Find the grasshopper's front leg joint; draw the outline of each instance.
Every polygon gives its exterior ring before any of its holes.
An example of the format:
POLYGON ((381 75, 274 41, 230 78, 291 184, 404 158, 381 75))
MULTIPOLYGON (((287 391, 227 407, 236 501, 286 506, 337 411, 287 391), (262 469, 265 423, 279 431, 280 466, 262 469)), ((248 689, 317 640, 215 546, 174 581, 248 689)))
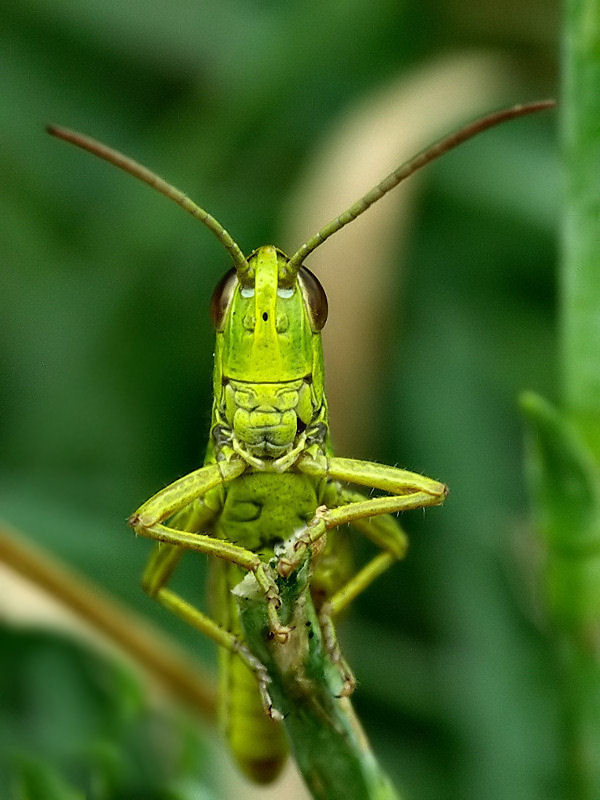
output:
POLYGON ((442 504, 448 495, 449 491, 448 486, 442 483, 438 483, 436 489, 437 487, 437 492, 435 492, 435 496, 439 498, 439 503, 442 504))
POLYGON ((140 535, 143 536, 147 536, 149 529, 159 521, 156 517, 156 514, 151 516, 147 514, 145 515, 138 510, 128 518, 128 524, 133 530, 136 536, 140 535))
POLYGON ((127 520, 128 525, 132 528, 135 534, 137 535, 141 524, 139 514, 135 511, 127 520))

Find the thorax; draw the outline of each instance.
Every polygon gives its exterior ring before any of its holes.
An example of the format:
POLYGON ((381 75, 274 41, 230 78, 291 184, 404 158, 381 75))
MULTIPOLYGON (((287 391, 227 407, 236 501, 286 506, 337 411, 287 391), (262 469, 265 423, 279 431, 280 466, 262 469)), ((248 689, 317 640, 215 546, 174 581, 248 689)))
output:
POLYGON ((311 520, 324 492, 324 482, 296 471, 289 471, 281 474, 251 470, 226 487, 222 509, 214 530, 218 537, 227 539, 254 551, 271 550, 275 544, 288 538, 311 520))

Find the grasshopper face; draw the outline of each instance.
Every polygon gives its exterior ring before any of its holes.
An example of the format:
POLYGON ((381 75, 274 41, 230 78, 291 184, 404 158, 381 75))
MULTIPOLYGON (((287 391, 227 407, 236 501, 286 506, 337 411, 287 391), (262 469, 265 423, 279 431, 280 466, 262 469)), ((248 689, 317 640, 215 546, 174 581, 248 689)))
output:
POLYGON ((304 268, 297 273, 288 270, 288 258, 271 245, 257 249, 248 259, 249 271, 241 277, 232 269, 217 286, 211 302, 212 317, 217 333, 214 380, 216 426, 213 430, 218 448, 220 438, 234 442, 236 450, 260 461, 279 458, 291 450, 324 410, 322 353, 320 331, 326 321, 327 303, 324 291, 315 277, 304 268))

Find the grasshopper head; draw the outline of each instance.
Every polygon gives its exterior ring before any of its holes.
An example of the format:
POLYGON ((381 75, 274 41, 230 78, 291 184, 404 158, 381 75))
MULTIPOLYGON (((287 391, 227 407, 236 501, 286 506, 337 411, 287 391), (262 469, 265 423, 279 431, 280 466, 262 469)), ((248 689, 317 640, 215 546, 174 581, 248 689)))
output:
POLYGON ((211 314, 217 334, 214 381, 215 403, 225 427, 232 429, 237 442, 257 458, 277 458, 290 449, 323 408, 323 368, 320 332, 327 318, 327 302, 325 294, 317 279, 307 269, 289 270, 289 259, 273 246, 258 248, 247 260, 248 269, 243 272, 233 269, 225 275, 215 290, 211 303, 211 314))
POLYGON ((398 184, 431 161, 477 134, 504 121, 554 106, 554 101, 541 101, 497 111, 480 118, 438 141, 401 165, 347 209, 324 226, 289 258, 272 246, 259 248, 246 259, 238 245, 218 221, 179 190, 135 161, 91 138, 63 128, 48 126, 49 133, 93 153, 148 184, 175 202, 203 223, 227 250, 235 266, 217 286, 210 306, 217 335, 214 376, 213 443, 228 442, 250 463, 265 469, 264 459, 279 460, 272 468, 283 470, 305 444, 322 443, 327 434, 327 415, 323 389, 323 366, 320 332, 327 318, 327 301, 322 288, 316 278, 302 266, 306 257, 331 236, 350 223, 398 184))

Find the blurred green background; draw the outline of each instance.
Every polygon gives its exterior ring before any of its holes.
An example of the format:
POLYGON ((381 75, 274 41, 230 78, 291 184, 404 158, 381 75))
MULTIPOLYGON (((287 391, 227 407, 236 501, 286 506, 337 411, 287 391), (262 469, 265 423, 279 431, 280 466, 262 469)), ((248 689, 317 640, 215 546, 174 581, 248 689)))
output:
MULTIPOLYGON (((390 151, 390 169, 401 160, 404 127, 421 147, 430 138, 494 107, 557 94, 557 4, 425 2, 237 2, 25 0, 0 10, 2 335, 0 517, 169 631, 195 656, 214 664, 214 647, 146 600, 138 581, 150 544, 133 538, 124 520, 151 493, 201 463, 210 415, 212 336, 207 310, 212 288, 230 264, 216 239, 174 205, 112 168, 43 134, 47 121, 73 127, 113 145, 165 176, 220 219, 245 252, 271 241, 291 251, 355 197, 341 198, 331 210, 307 177, 330 152, 345 147, 344 133, 352 123, 360 140, 332 184, 362 170, 362 193, 385 175, 371 172, 369 149, 390 151), (399 144, 380 141, 393 107, 404 121, 394 126, 399 144)), ((428 169, 419 184, 358 255, 349 247, 329 265, 355 299, 341 302, 316 260, 308 262, 330 291, 332 335, 326 339, 334 433, 340 453, 397 464, 438 477, 452 488, 445 508, 405 517, 412 542, 409 557, 363 595, 340 628, 344 650, 360 681, 354 701, 378 755, 407 798, 535 799, 556 796, 558 761, 554 675, 539 607, 536 571, 539 556, 527 524, 517 393, 526 387, 555 398, 555 246, 559 193, 554 113, 549 113, 489 132, 428 169)), ((1 797, 190 798, 240 796, 241 788, 223 789, 221 773, 231 770, 224 758, 213 759, 215 730, 149 699, 129 669, 67 637, 15 626, 9 617, 0 644, 0 751, 4 752, 1 797)), ((191 598, 203 597, 205 569, 188 557, 179 580, 191 598)))

